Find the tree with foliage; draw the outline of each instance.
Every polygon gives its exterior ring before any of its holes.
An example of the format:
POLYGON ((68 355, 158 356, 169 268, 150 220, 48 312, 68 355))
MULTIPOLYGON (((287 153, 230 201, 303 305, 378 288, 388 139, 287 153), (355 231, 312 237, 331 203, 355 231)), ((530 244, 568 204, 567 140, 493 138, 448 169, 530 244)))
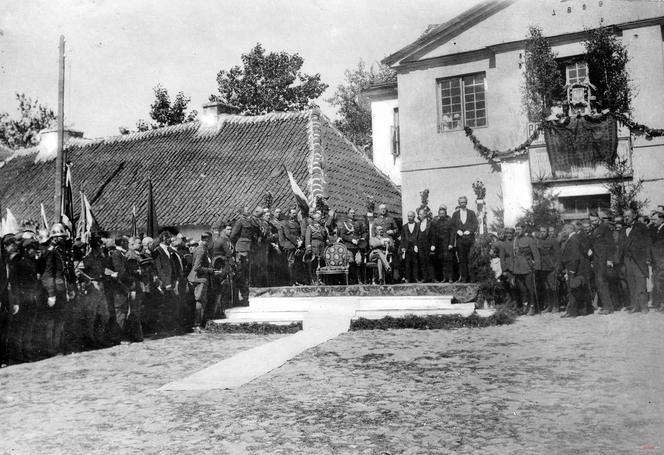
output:
POLYGON ((370 103, 361 93, 374 84, 392 82, 396 82, 396 72, 389 67, 381 64, 376 68, 372 65, 368 69, 364 61, 360 60, 356 69, 345 71, 345 82, 337 86, 334 96, 327 101, 337 107, 340 118, 334 121, 335 126, 356 145, 371 157, 372 153, 372 131, 370 103))
POLYGON ((602 108, 608 109, 614 112, 629 114, 631 110, 632 93, 631 80, 627 71, 627 66, 629 59, 625 45, 620 41, 611 28, 607 27, 601 27, 596 29, 588 30, 588 38, 584 43, 589 72, 589 79, 597 88, 598 100, 602 108))
POLYGON ((15 93, 18 104, 19 118, 13 118, 6 112, 0 113, 0 142, 10 148, 15 149, 29 147, 39 144, 39 131, 45 129, 55 126, 56 122, 56 116, 53 110, 39 103, 38 99, 33 100, 24 94, 15 93))
POLYGON ((641 199, 639 196, 644 184, 644 179, 632 180, 632 168, 627 159, 618 159, 612 164, 606 164, 610 174, 611 178, 610 182, 605 185, 611 196, 611 211, 616 215, 621 214, 628 209, 634 210, 637 214, 650 202, 646 199, 641 199))
POLYGON ((219 95, 210 95, 210 101, 224 101, 240 109, 241 113, 251 115, 257 115, 277 111, 298 111, 306 108, 326 90, 328 85, 321 82, 320 74, 305 74, 301 70, 305 60, 298 54, 289 54, 283 51, 267 53, 259 42, 253 49, 241 56, 242 62, 242 67, 236 65, 229 70, 220 70, 217 77, 219 95))
POLYGON ((556 62, 556 56, 552 51, 548 40, 543 36, 540 28, 532 25, 529 29, 529 35, 526 40, 525 51, 525 62, 524 83, 522 87, 523 103, 529 119, 534 122, 540 122, 548 117, 555 100, 555 95, 562 91, 562 80, 560 71, 556 62))
MULTIPOLYGON (((149 123, 143 119, 139 119, 136 124, 137 131, 146 131, 150 129, 155 129, 178 124, 190 122, 196 120, 198 114, 196 110, 192 110, 187 114, 187 109, 190 99, 182 91, 178 92, 174 100, 172 102, 167 89, 158 83, 153 89, 155 99, 151 105, 150 116, 156 123, 149 123)), ((132 131, 125 127, 119 127, 120 134, 128 134, 132 131)))
POLYGON ((524 211, 524 215, 517 220, 517 224, 523 224, 527 229, 534 230, 542 226, 549 226, 560 227, 563 223, 562 215, 556 206, 557 195, 552 193, 548 184, 542 180, 537 181, 539 182, 534 183, 532 192, 533 196, 533 203, 531 208, 524 211))

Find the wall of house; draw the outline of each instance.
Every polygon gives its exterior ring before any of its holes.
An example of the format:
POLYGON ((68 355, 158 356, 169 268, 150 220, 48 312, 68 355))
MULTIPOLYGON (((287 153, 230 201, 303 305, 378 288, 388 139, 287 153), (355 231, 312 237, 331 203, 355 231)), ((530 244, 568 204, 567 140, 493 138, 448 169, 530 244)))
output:
POLYGON ((371 100, 373 157, 374 164, 392 180, 396 185, 401 185, 401 157, 394 157, 392 153, 392 132, 394 109, 398 107, 398 100, 395 98, 371 100))
MULTIPOLYGON (((518 64, 523 61, 523 49, 496 53, 494 58, 479 57, 442 64, 428 63, 409 69, 402 69, 398 77, 402 156, 402 186, 404 213, 419 204, 419 192, 426 188, 431 190, 432 208, 441 198, 449 206, 457 199, 451 195, 466 194, 472 199, 471 183, 481 178, 486 183, 489 224, 492 217, 492 209, 501 205, 498 196, 502 189, 506 224, 512 224, 532 202, 530 173, 527 160, 503 164, 502 177, 487 171, 486 162, 473 147, 463 131, 438 132, 439 110, 437 79, 481 72, 485 72, 488 126, 474 129, 475 136, 489 148, 503 150, 516 146, 526 140, 528 122, 522 107, 521 95, 522 71, 518 64)), ((661 29, 658 25, 625 30, 622 39, 626 43, 631 60, 629 70, 636 89, 634 100, 634 119, 654 128, 664 128, 664 46, 661 29)), ((656 147, 642 139, 636 139, 633 160, 635 178, 642 177, 646 180, 643 194, 654 203, 664 201, 664 145, 656 147)), ((580 181, 561 185, 569 195, 589 195, 606 193, 605 185, 580 181)), ((554 46, 553 50, 559 58, 584 54, 584 47, 579 41, 554 46)), ((477 34, 487 33, 480 23, 472 33, 477 34)), ((491 35, 495 42, 501 42, 500 31, 491 35)), ((585 17, 586 24, 590 26, 592 21, 585 17)), ((524 27, 523 36, 528 32, 524 27)))
MULTIPOLYGON (((510 82, 520 80, 519 51, 497 54, 493 66, 488 58, 444 66, 418 69, 398 75, 399 100, 402 154, 402 197, 404 210, 419 199, 418 193, 428 186, 432 194, 468 195, 469 199, 474 199, 471 184, 479 179, 483 181, 487 189, 488 223, 492 222, 492 210, 501 207, 499 196, 501 190, 500 175, 491 172, 486 160, 480 156, 462 130, 438 132, 438 79, 480 72, 485 72, 488 126, 474 129, 475 134, 487 147, 503 150, 523 142, 527 136, 527 122, 521 108, 519 84, 510 82)), ((456 205, 456 197, 446 196, 445 204, 456 205)))

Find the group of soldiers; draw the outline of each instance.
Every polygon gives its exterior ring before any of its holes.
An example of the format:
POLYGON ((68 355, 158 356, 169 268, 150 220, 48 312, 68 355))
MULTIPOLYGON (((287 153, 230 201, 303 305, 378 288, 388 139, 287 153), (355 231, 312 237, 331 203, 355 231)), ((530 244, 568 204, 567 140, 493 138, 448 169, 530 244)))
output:
POLYGON ((542 226, 529 233, 523 224, 500 231, 493 245, 494 270, 499 278, 507 304, 530 315, 546 312, 557 312, 566 307, 562 317, 573 317, 590 314, 600 308, 599 314, 607 315, 624 308, 628 311, 647 313, 650 305, 659 311, 664 311, 664 206, 660 206, 650 217, 640 216, 633 210, 627 210, 619 216, 612 217, 600 211, 591 213, 589 219, 565 224, 559 232, 552 226, 542 226))

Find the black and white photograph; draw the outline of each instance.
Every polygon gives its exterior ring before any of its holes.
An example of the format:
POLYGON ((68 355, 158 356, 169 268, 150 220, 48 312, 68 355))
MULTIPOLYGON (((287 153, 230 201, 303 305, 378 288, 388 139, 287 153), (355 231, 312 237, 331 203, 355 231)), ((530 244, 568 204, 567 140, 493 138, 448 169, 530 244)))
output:
POLYGON ((664 454, 664 0, 0 0, 0 455, 243 454, 323 455, 472 454, 664 454))

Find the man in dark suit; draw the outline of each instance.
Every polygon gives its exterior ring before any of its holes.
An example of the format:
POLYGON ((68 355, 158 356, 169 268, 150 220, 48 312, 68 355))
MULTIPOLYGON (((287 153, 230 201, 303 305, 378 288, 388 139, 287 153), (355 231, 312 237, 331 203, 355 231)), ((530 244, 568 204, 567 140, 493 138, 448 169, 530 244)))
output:
POLYGON ((561 263, 565 270, 567 283, 568 295, 568 301, 566 311, 561 317, 575 317, 584 313, 586 303, 590 298, 588 283, 586 274, 584 271, 585 267, 582 240, 573 226, 568 224, 564 226, 561 233, 563 241, 561 252, 561 263))
POLYGON ((452 217, 452 224, 455 232, 456 244, 459 266, 459 282, 470 282, 468 265, 470 252, 475 240, 475 234, 478 228, 478 221, 474 212, 466 207, 468 201, 466 195, 458 198, 459 210, 455 211, 452 217))
POLYGON ((648 302, 647 287, 648 267, 650 263, 652 243, 648 229, 644 224, 640 223, 636 220, 636 213, 632 210, 627 210, 623 215, 626 227, 622 251, 625 268, 625 273, 629 291, 629 298, 631 307, 630 312, 648 312, 648 302))
POLYGON ((610 291, 607 277, 608 273, 613 270, 614 266, 616 250, 613 239, 613 235, 610 224, 606 221, 602 221, 598 213, 591 213, 590 220, 593 229, 590 235, 591 245, 591 255, 593 270, 595 278, 595 284, 602 308, 599 314, 607 315, 613 312, 614 308, 613 297, 610 291))
POLYGON ((438 210, 438 214, 431 223, 432 227, 433 245, 435 248, 435 258, 434 263, 435 275, 435 279, 444 282, 453 282, 452 261, 452 254, 449 248, 453 241, 454 233, 451 219, 447 214, 447 206, 441 205, 438 210))
POLYGON ((152 253, 153 265, 157 279, 159 280, 161 290, 163 294, 159 305, 158 316, 160 329, 167 330, 174 328, 176 319, 176 308, 174 288, 176 280, 170 249, 171 235, 169 231, 162 231, 159 236, 159 245, 152 253))
POLYGON ((653 226, 652 234, 653 278, 653 291, 652 298, 654 306, 659 312, 664 312, 664 211, 658 211, 653 214, 652 220, 653 226))
POLYGON ((411 283, 417 280, 418 272, 418 262, 417 260, 418 248, 417 244, 419 231, 419 225, 415 220, 415 214, 412 210, 407 213, 408 222, 403 225, 401 233, 400 247, 401 257, 405 264, 405 273, 404 280, 405 280, 411 283))
POLYGON ((421 275, 421 280, 428 283, 433 281, 434 271, 432 261, 432 256, 435 252, 436 248, 434 242, 433 233, 429 210, 425 208, 420 208, 418 211, 418 216, 419 220, 417 245, 418 249, 418 264, 421 275))

